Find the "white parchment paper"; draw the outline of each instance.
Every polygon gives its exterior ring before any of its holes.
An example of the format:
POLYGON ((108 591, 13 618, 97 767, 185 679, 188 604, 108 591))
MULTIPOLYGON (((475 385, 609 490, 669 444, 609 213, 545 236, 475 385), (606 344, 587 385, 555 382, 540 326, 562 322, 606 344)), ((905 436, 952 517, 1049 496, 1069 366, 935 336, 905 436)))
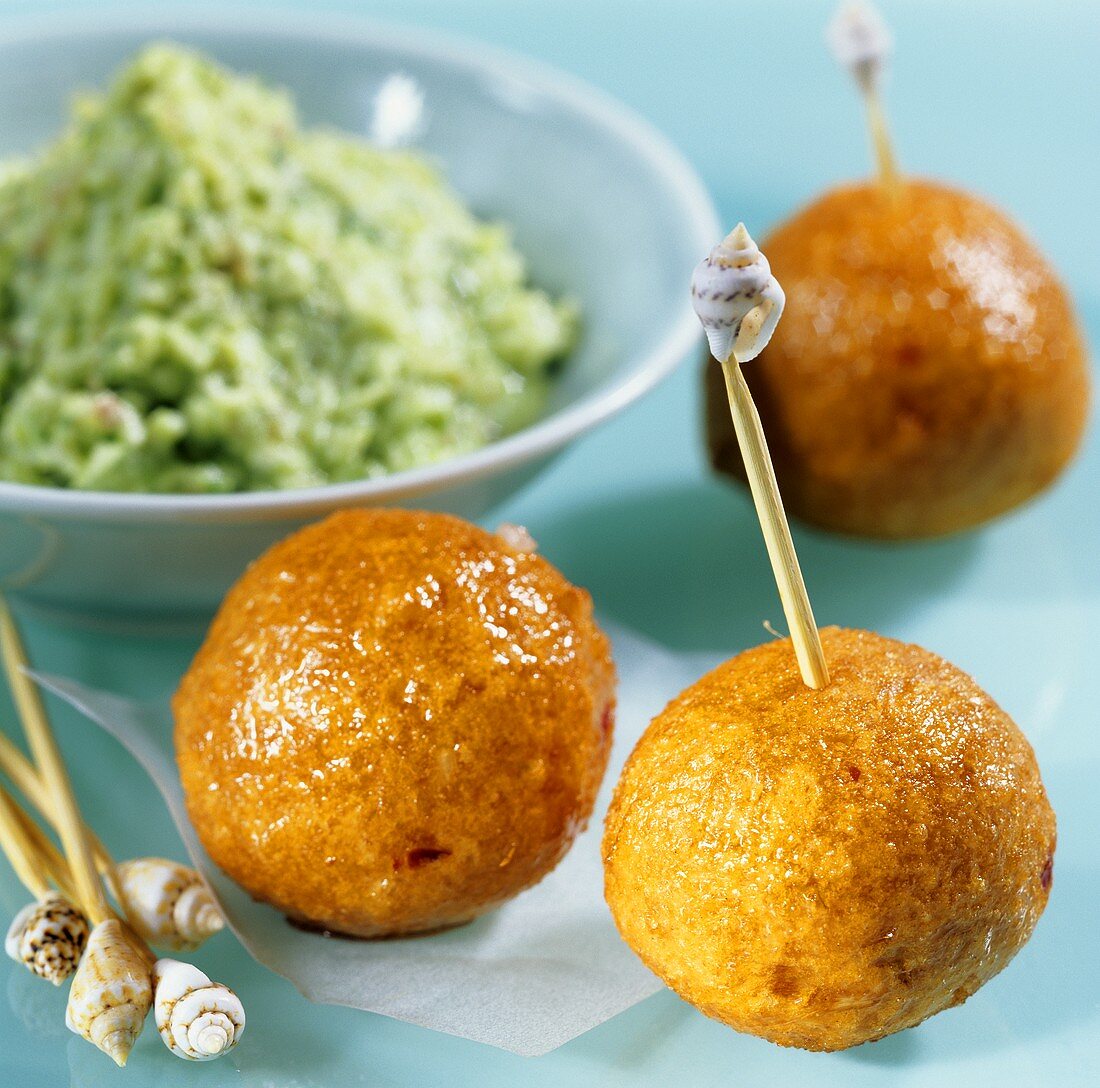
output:
POLYGON ((384 941, 336 941, 295 929, 273 908, 256 902, 220 872, 206 856, 187 817, 172 750, 169 707, 141 704, 61 678, 39 675, 35 678, 115 736, 143 766, 163 795, 192 860, 208 880, 233 931, 256 960, 291 981, 311 1001, 357 1007, 529 1056, 542 1055, 622 1012, 662 987, 620 940, 603 899, 599 844, 603 815, 622 764, 652 716, 708 666, 709 662, 673 655, 626 630, 609 628, 619 675, 619 701, 615 740, 608 772, 591 824, 556 870, 534 888, 468 926, 434 936, 384 941))

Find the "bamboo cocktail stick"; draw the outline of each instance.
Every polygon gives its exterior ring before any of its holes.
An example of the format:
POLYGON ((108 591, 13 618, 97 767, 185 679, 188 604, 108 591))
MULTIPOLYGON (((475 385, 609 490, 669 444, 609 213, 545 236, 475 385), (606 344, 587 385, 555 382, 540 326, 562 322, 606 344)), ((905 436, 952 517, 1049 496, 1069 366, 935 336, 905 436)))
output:
POLYGON ((827 40, 838 62, 851 72, 863 97, 869 133, 876 160, 878 177, 882 187, 895 195, 900 189, 900 179, 881 97, 882 74, 892 48, 891 36, 877 10, 868 3, 845 3, 837 12, 827 29, 827 40))
MULTIPOLYGON (((13 742, 4 733, 0 731, 0 770, 29 801, 45 820, 56 829, 58 825, 56 811, 51 796, 34 767, 13 742)), ((112 857, 94 832, 85 823, 85 833, 91 846, 97 868, 113 892, 115 887, 114 864, 112 857)))
POLYGON ((692 283, 693 303, 707 334, 711 352, 722 366, 735 430, 802 678, 808 687, 819 689, 829 684, 829 674, 809 599, 796 555, 760 419, 740 367, 762 351, 778 323, 785 301, 782 289, 771 273, 767 260, 750 237, 742 222, 696 268, 692 283))
POLYGON ((75 902, 76 898, 71 879, 71 873, 65 858, 40 827, 9 793, 0 786, 0 790, 16 809, 18 817, 27 838, 31 843, 38 857, 41 866, 49 880, 71 902, 75 902))
POLYGON ((0 844, 14 871, 27 890, 37 899, 42 900, 51 890, 49 882, 44 872, 45 866, 38 847, 20 816, 20 812, 14 801, 5 790, 0 789, 0 844))
POLYGON ((0 598, 0 649, 11 690, 35 761, 56 815, 56 826, 71 873, 77 900, 93 926, 113 916, 95 866, 87 833, 76 802, 69 777, 47 717, 37 688, 25 671, 28 664, 24 645, 6 603, 0 598))
POLYGON ((73 904, 66 890, 67 867, 54 846, 26 815, 6 790, 0 789, 0 843, 21 881, 35 899, 22 908, 11 921, 4 940, 4 950, 10 958, 22 964, 36 975, 60 986, 75 970, 88 940, 89 930, 86 918, 73 904), (51 876, 60 890, 55 892, 48 882, 51 876))

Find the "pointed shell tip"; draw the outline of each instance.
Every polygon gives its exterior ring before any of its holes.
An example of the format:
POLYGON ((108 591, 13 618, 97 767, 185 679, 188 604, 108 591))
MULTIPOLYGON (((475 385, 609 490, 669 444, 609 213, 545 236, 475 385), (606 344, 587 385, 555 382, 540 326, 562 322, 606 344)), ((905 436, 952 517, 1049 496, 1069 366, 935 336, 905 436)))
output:
POLYGON ((120 1067, 125 1067, 136 1038, 130 1030, 119 1030, 108 1035, 102 1042, 101 1049, 120 1067))
POLYGON ((739 221, 729 235, 727 241, 740 249, 752 244, 752 239, 743 221, 739 221))

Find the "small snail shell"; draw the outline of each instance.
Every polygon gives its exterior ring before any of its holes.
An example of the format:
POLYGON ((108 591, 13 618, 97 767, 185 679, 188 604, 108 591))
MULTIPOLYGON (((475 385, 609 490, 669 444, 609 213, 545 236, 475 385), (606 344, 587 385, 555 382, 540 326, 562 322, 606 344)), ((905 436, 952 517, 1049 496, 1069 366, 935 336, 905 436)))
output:
POLYGON ((193 949, 224 927, 224 919, 208 888, 195 870, 175 862, 159 858, 141 858, 120 863, 115 871, 120 901, 130 923, 136 932, 151 944, 177 951, 193 949))
POLYGON ((156 985, 154 1010, 157 1028, 166 1046, 179 1057, 191 1060, 204 1061, 219 1057, 237 1044, 245 1027, 245 1014, 240 1000, 232 990, 220 983, 214 983, 201 971, 192 965, 170 959, 160 959, 154 967, 156 985))
POLYGON ((119 920, 112 918, 97 925, 92 931, 84 954, 72 982, 66 1013, 66 1025, 74 1032, 81 1035, 111 1057, 119 1066, 123 1066, 140 1032, 153 1000, 152 968, 146 951, 136 936, 119 920))
POLYGON ((771 273, 769 263, 750 236, 743 223, 739 224, 694 270, 691 289, 693 305, 706 333, 712 356, 724 363, 734 354, 739 362, 747 362, 763 350, 777 326, 785 301, 783 290, 771 273))
POLYGON ((23 908, 13 919, 5 940, 5 950, 12 959, 23 964, 36 975, 59 985, 75 971, 88 940, 89 927, 84 915, 61 896, 51 893, 23 908))
POLYGON ((852 73, 860 87, 866 92, 876 89, 893 46, 892 37, 879 12, 868 3, 850 2, 842 5, 831 20, 826 31, 826 39, 837 61, 852 73))

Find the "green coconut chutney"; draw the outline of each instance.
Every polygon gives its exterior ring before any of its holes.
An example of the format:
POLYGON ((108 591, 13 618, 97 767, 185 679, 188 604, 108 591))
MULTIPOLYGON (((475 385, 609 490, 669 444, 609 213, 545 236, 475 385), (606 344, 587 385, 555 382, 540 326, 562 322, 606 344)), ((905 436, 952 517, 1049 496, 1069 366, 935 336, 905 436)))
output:
POLYGON ((288 96, 177 47, 155 46, 138 55, 103 95, 81 98, 61 138, 31 160, 7 164, 0 174, 0 478, 31 484, 103 490, 199 493, 294 487, 383 475, 471 451, 532 421, 543 406, 553 364, 570 348, 576 327, 574 308, 532 288, 506 228, 475 219, 426 159, 329 131, 301 129, 288 96))

